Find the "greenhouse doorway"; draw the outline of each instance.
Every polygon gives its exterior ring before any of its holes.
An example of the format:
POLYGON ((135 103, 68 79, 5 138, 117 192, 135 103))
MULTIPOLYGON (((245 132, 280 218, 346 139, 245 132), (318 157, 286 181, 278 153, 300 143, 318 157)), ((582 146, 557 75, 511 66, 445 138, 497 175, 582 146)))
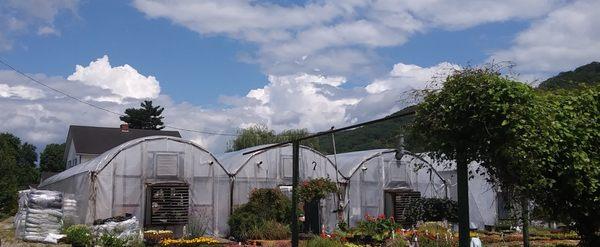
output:
POLYGON ((157 227, 170 228, 187 224, 189 213, 189 204, 190 200, 189 195, 189 185, 184 183, 160 183, 156 184, 152 184, 147 186, 145 214, 145 225, 157 227))
POLYGON ((303 208, 304 210, 305 216, 305 220, 303 224, 303 232, 306 233, 320 234, 320 228, 321 224, 320 219, 320 200, 312 200, 312 201, 305 203, 303 208))
POLYGON ((410 203, 420 198, 422 193, 408 189, 395 190, 386 190, 384 198, 385 198, 385 213, 386 217, 394 217, 395 221, 404 225, 410 225, 416 222, 406 222, 406 211, 410 203))

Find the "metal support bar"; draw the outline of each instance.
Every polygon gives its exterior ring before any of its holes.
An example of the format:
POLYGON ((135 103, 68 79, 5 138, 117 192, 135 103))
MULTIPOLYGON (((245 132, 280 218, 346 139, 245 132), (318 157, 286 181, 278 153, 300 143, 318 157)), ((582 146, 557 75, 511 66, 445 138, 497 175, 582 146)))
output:
POLYGON ((297 209, 298 207, 298 194, 299 172, 299 153, 300 141, 296 140, 297 141, 293 141, 293 164, 292 195, 292 200, 291 217, 292 247, 298 247, 299 241, 299 233, 297 209))
POLYGON ((459 247, 470 247, 470 231, 469 226, 470 222, 469 217, 468 175, 468 164, 464 158, 459 156, 457 159, 458 200, 459 242, 459 247))

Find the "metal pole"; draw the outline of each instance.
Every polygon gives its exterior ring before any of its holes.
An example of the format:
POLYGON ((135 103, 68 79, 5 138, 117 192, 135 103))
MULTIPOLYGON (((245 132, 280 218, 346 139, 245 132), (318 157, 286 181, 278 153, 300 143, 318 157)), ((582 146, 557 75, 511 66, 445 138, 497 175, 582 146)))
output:
POLYGON ((292 247, 298 247, 299 242, 298 221, 297 211, 298 205, 298 195, 297 191, 299 179, 299 153, 300 141, 296 139, 293 143, 293 165, 292 196, 291 221, 292 240, 291 241, 292 247))
POLYGON ((468 165, 465 159, 459 154, 457 158, 458 201, 459 233, 459 247, 470 247, 469 211, 468 180, 468 165))

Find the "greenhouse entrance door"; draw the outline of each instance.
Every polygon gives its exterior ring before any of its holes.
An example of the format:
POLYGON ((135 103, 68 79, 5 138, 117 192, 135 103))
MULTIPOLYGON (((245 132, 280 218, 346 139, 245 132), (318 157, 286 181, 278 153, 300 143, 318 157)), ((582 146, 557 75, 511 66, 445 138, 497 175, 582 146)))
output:
POLYGON ((304 204, 305 221, 303 225, 303 232, 307 233, 320 234, 320 200, 314 200, 310 202, 304 204))
POLYGON ((385 213, 387 217, 393 216, 396 221, 405 224, 411 224, 415 222, 406 222, 405 212, 408 206, 411 202, 420 198, 421 196, 420 192, 407 189, 401 190, 391 190, 385 191, 385 213))

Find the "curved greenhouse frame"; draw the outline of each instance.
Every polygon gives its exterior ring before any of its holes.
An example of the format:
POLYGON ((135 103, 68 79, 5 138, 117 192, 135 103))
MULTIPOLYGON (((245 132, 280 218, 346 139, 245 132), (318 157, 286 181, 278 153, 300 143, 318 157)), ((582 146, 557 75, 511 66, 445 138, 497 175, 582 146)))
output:
MULTIPOLYGON (((286 192, 291 196, 292 174, 292 145, 288 144, 274 148, 258 151, 251 154, 243 155, 243 153, 265 147, 270 145, 263 145, 217 155, 217 158, 232 177, 231 194, 232 209, 244 203, 248 202, 248 197, 253 189, 262 188, 279 188, 286 192)), ((316 178, 328 178, 334 181, 343 182, 344 178, 336 169, 333 163, 326 156, 311 148, 304 146, 300 146, 299 175, 299 181, 303 181, 316 178)), ((335 229, 337 218, 338 199, 333 195, 320 201, 319 219, 321 223, 331 230, 335 229)))
POLYGON ((45 180, 40 184, 40 188, 54 190, 74 195, 78 203, 77 218, 78 223, 91 224, 94 220, 107 218, 128 213, 136 216, 144 226, 179 227, 193 220, 201 221, 208 226, 208 233, 216 235, 225 235, 228 229, 227 220, 229 212, 229 185, 230 177, 223 167, 210 152, 195 143, 180 138, 165 136, 152 136, 133 140, 120 145, 83 164, 78 165, 45 180))
MULTIPOLYGON (((436 198, 448 198, 457 201, 457 183, 455 166, 453 162, 435 162, 423 154, 404 154, 399 161, 396 156, 397 151, 393 149, 377 149, 329 155, 330 159, 336 161, 340 172, 347 180, 343 204, 345 204, 344 210, 345 218, 350 225, 354 225, 367 215, 376 216, 382 214, 399 218, 407 202, 417 197, 436 198)), ((497 204, 497 194, 492 185, 488 183, 485 175, 481 175, 482 167, 474 163, 469 166, 472 171, 479 169, 479 174, 474 174, 469 181, 470 221, 479 228, 496 223, 498 209, 497 204)))

